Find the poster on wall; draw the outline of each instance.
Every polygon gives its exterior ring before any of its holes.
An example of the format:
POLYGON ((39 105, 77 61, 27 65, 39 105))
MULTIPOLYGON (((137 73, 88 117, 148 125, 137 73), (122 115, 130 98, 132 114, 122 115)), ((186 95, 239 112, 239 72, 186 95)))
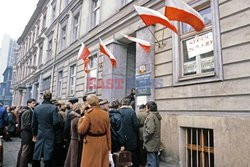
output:
POLYGON ((189 59, 198 55, 202 55, 201 54, 207 53, 213 50, 213 36, 212 32, 209 32, 209 33, 196 37, 186 41, 187 50, 189 59))
POLYGON ((137 75, 136 78, 136 95, 139 96, 151 95, 151 79, 150 74, 147 74, 143 75, 137 75))

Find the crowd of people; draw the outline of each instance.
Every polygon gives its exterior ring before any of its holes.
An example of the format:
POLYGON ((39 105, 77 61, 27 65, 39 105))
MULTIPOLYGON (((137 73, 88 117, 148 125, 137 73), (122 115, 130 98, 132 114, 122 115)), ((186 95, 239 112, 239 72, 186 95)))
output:
POLYGON ((161 117, 157 109, 157 103, 150 101, 139 107, 139 112, 135 113, 135 92, 131 89, 131 94, 120 101, 116 100, 111 102, 105 99, 99 99, 96 95, 92 94, 79 99, 75 97, 69 99, 67 105, 62 101, 55 101, 51 100, 52 96, 50 92, 45 92, 43 96, 43 101, 39 106, 35 99, 28 99, 26 107, 6 107, 0 104, 0 135, 5 136, 7 132, 12 137, 20 135, 21 139, 21 144, 17 159, 17 167, 28 167, 29 162, 34 167, 40 167, 42 160, 45 167, 104 167, 115 166, 112 156, 114 152, 127 151, 131 152, 132 158, 132 165, 136 167, 142 166, 155 167, 159 166, 160 137, 161 121, 161 117))

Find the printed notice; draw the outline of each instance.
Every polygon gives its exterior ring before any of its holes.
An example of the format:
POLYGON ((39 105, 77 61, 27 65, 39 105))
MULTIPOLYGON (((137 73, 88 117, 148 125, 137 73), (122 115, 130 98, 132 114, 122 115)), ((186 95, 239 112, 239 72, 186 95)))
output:
POLYGON ((205 34, 186 41, 188 56, 190 58, 206 53, 207 53, 213 50, 213 37, 212 32, 205 34))

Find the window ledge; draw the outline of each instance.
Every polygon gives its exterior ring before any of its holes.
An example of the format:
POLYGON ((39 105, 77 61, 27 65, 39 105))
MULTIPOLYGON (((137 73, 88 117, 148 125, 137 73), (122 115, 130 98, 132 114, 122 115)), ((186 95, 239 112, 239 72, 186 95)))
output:
POLYGON ((214 82, 218 82, 223 80, 223 78, 221 78, 217 75, 216 74, 215 72, 211 72, 209 73, 208 73, 200 75, 185 77, 180 78, 176 81, 173 81, 173 86, 180 86, 189 85, 205 83, 214 82))
POLYGON ((197 79, 202 78, 211 77, 215 76, 215 72, 210 72, 208 73, 198 74, 190 76, 185 76, 178 79, 179 82, 184 81, 197 79))

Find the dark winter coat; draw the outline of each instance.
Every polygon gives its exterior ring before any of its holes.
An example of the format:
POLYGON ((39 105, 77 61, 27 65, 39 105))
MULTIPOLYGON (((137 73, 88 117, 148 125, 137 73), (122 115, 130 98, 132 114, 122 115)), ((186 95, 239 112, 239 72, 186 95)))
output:
POLYGON ((125 145, 124 145, 126 150, 133 151, 137 149, 138 136, 138 132, 139 124, 135 111, 133 110, 131 106, 122 106, 119 110, 120 114, 121 112, 122 120, 122 127, 120 131, 121 135, 122 133, 124 137, 126 141, 125 140, 125 145))
POLYGON ((8 122, 8 116, 7 112, 3 106, 0 106, 0 128, 4 128, 2 127, 7 126, 8 122))
POLYGON ((81 159, 81 155, 78 154, 81 153, 82 149, 80 141, 81 142, 82 142, 78 133, 78 121, 80 117, 80 114, 76 113, 75 111, 71 111, 69 115, 71 120, 71 128, 70 130, 71 134, 71 138, 69 147, 67 155, 64 166, 67 167, 79 167, 80 165, 81 159))
POLYGON ((57 130, 60 125, 60 121, 57 107, 47 101, 45 101, 40 105, 38 106, 34 109, 32 127, 32 131, 34 136, 37 136, 37 140, 35 146, 33 157, 34 160, 41 160, 42 155, 44 157, 44 161, 51 160, 52 158, 55 141, 55 130, 57 130))
POLYGON ((56 144, 64 143, 63 142, 63 138, 64 126, 64 120, 63 115, 60 114, 62 113, 58 112, 60 124, 59 128, 55 131, 55 140, 56 144))
POLYGON ((161 131, 161 120, 162 118, 159 112, 149 112, 149 114, 146 119, 144 125, 143 134, 144 146, 147 152, 156 152, 160 151, 160 147, 161 131))
POLYGON ((66 113, 66 118, 64 126, 64 139, 67 139, 69 143, 70 139, 70 124, 71 126, 70 112, 73 110, 69 109, 71 110, 67 110, 66 113))
POLYGON ((21 140, 22 144, 28 144, 28 145, 32 144, 32 129, 31 124, 32 126, 32 121, 33 111, 29 108, 27 108, 27 109, 23 111, 21 118, 21 140))
POLYGON ((16 117, 12 112, 8 112, 8 132, 14 133, 16 129, 16 117))
POLYGON ((112 153, 115 152, 119 151, 121 146, 124 145, 124 141, 125 142, 122 136, 122 134, 120 134, 121 125, 122 121, 121 123, 122 120, 120 112, 116 109, 110 109, 109 111, 109 115, 111 127, 111 135, 112 153))

